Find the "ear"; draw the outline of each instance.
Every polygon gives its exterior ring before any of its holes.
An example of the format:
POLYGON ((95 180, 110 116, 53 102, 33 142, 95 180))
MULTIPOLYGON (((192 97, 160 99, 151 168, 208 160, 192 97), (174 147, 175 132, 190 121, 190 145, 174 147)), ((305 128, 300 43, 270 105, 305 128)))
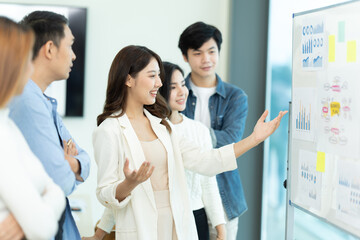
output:
POLYGON ((128 73, 127 78, 125 84, 127 87, 131 88, 132 84, 133 80, 132 82, 132 78, 128 73))
POLYGON ((54 56, 55 52, 56 54, 57 48, 54 43, 53 41, 49 40, 49 41, 45 43, 42 47, 42 50, 40 51, 44 51, 44 54, 45 58, 49 59, 50 60, 54 58, 54 56))
POLYGON ((181 55, 183 56, 184 61, 188 63, 188 60, 185 54, 181 55))

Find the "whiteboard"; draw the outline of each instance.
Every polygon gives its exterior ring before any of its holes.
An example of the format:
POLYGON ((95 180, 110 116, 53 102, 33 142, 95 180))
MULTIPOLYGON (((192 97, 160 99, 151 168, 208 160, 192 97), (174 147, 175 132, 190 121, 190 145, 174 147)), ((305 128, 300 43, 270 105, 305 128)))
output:
POLYGON ((290 160, 290 200, 293 205, 360 238, 360 92, 360 1, 349 2, 298 14, 294 14, 293 21, 292 95, 289 154, 290 160))

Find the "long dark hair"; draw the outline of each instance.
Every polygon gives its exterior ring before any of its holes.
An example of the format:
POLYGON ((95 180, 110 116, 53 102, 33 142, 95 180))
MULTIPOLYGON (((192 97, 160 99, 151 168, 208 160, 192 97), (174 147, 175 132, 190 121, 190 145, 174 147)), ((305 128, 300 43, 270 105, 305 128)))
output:
MULTIPOLYGON (((97 117, 97 125, 99 126, 105 119, 110 117, 115 118, 122 116, 125 112, 127 104, 128 87, 126 86, 126 82, 128 75, 136 79, 137 74, 149 64, 152 58, 155 58, 159 65, 160 69, 160 77, 163 83, 164 75, 163 65, 160 57, 155 53, 149 49, 143 46, 138 46, 130 45, 120 50, 113 60, 108 77, 108 84, 106 94, 106 98, 103 111, 104 112, 97 117), (112 117, 112 114, 119 111, 122 111, 117 115, 112 117)), ((153 115, 162 119, 162 124, 165 125, 169 132, 171 132, 170 126, 165 119, 169 117, 170 111, 164 98, 159 94, 157 94, 155 103, 151 105, 144 105, 145 108, 153 115)))
POLYGON ((183 71, 178 65, 168 62, 164 61, 163 64, 164 71, 165 75, 163 83, 163 85, 159 90, 160 94, 163 96, 167 103, 169 101, 171 81, 172 76, 174 71, 176 70, 180 71, 183 76, 184 76, 184 72, 183 71))

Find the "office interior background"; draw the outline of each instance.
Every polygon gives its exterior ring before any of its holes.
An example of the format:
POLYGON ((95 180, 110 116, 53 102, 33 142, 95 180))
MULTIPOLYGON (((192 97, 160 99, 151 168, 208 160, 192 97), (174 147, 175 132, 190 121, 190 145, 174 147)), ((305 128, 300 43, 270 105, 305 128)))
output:
MULTIPOLYGON (((189 25, 197 21, 203 21, 219 28, 223 35, 223 41, 217 73, 225 80, 241 88, 248 94, 249 110, 244 136, 248 136, 252 132, 255 122, 265 109, 270 109, 271 119, 281 110, 287 110, 291 95, 291 74, 292 14, 294 13, 343 2, 339 0, 254 0, 250 1, 240 0, 184 0, 180 1, 158 0, 149 1, 143 0, 126 1, 122 0, 32 0, 6 1, 0 0, 0 3, 11 3, 86 7, 87 11, 84 112, 83 117, 65 117, 63 121, 79 144, 88 152, 92 159, 91 173, 87 181, 79 187, 70 198, 73 204, 78 206, 83 210, 74 213, 81 235, 88 236, 93 234, 93 227, 102 214, 104 208, 98 201, 95 194, 97 169, 93 156, 92 133, 96 126, 96 116, 101 113, 104 103, 108 72, 113 58, 120 49, 128 45, 144 45, 158 53, 165 60, 179 64, 187 74, 190 69, 184 61, 177 46, 180 34, 189 25)), ((277 132, 263 144, 250 151, 238 159, 238 165, 249 209, 239 220, 239 230, 238 239, 253 239, 276 240, 285 238, 285 229, 286 191, 283 186, 286 175, 288 120, 287 115, 277 132)), ((294 234, 296 239, 344 239, 355 239, 355 238, 299 210, 295 210, 294 234)))

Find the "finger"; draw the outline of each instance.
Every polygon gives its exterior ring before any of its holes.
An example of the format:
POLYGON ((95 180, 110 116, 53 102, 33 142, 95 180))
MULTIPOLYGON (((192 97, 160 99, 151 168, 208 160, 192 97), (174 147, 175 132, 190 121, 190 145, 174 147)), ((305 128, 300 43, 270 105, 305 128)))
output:
POLYGON ((281 122, 282 117, 288 112, 286 111, 281 111, 279 114, 278 118, 277 116, 277 121, 275 127, 276 130, 279 126, 281 122))
POLYGON ((75 142, 72 142, 71 145, 71 149, 73 153, 74 156, 78 155, 78 150, 77 150, 75 142))
POLYGON ((155 168, 155 166, 152 166, 148 172, 147 174, 147 178, 151 177, 152 174, 155 168))
POLYGON ((124 172, 127 171, 129 171, 129 161, 127 157, 124 164, 124 172))
POLYGON ((75 156, 78 155, 78 150, 75 143, 73 141, 73 147, 75 151, 73 152, 75 152, 75 156))
POLYGON ((145 163, 144 161, 138 171, 138 175, 141 176, 147 175, 145 174, 148 172, 149 166, 150 165, 149 162, 145 161, 145 163))
POLYGON ((280 124, 281 120, 286 113, 283 111, 281 111, 278 116, 277 118, 278 120, 278 126, 280 124))
POLYGON ((264 122, 266 118, 268 115, 268 110, 265 110, 261 117, 260 117, 258 121, 263 122, 264 122))
POLYGON ((65 153, 67 154, 68 150, 68 146, 66 141, 64 140, 62 140, 63 144, 63 148, 65 153))
POLYGON ((139 176, 139 181, 143 182, 147 180, 152 174, 154 170, 155 166, 152 166, 150 167, 151 164, 149 162, 149 165, 147 169, 149 169, 145 172, 144 172, 142 176, 139 176))

